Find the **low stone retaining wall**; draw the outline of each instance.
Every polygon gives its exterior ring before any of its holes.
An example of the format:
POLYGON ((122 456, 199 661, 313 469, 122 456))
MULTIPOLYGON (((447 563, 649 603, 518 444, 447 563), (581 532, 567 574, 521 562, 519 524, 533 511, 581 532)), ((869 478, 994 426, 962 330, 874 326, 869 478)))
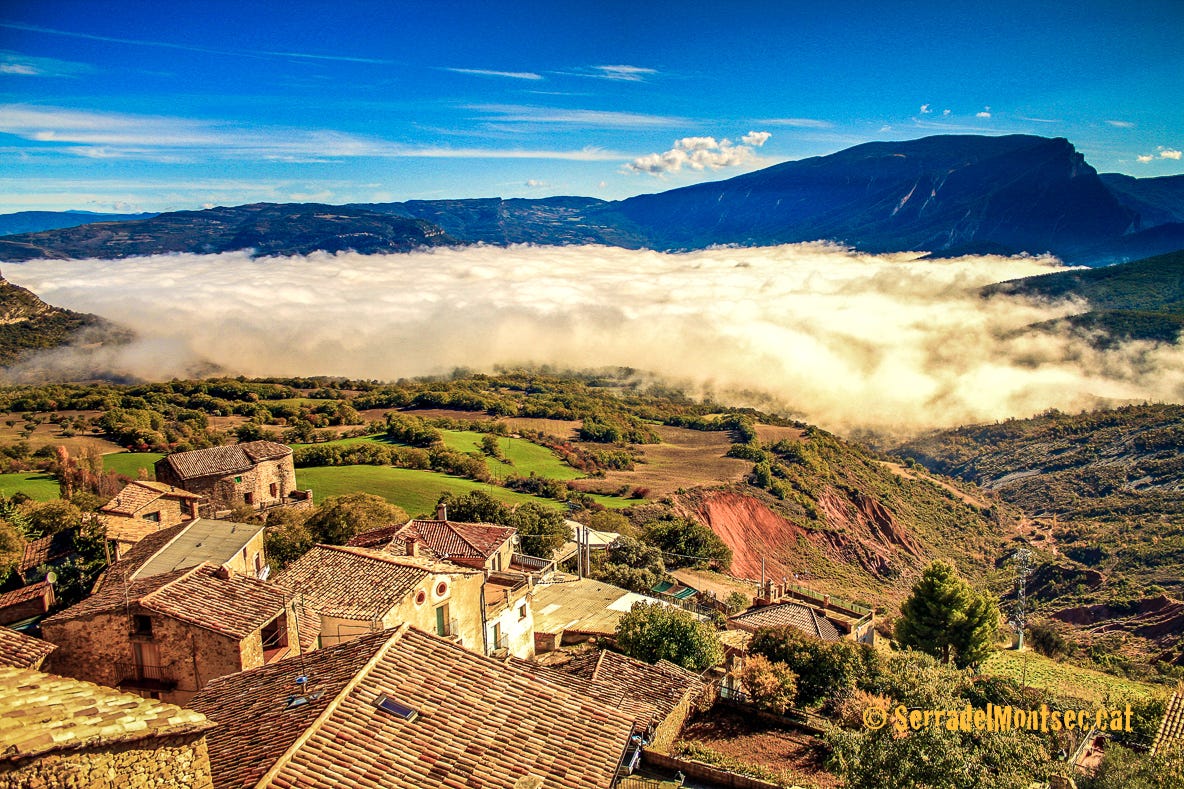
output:
POLYGON ((781 789, 780 785, 730 772, 702 762, 686 760, 644 749, 642 753, 642 763, 664 771, 680 771, 689 778, 729 789, 781 789))

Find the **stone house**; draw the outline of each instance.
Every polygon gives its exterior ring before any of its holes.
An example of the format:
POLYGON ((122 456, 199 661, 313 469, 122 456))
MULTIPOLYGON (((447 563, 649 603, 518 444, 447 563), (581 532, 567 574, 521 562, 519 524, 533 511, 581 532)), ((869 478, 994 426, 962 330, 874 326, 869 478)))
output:
POLYGON ((205 563, 152 576, 132 578, 119 575, 107 579, 92 597, 41 622, 43 637, 58 646, 46 665, 54 672, 182 704, 214 678, 274 662, 301 650, 298 607, 291 608, 283 590, 251 577, 235 575, 224 568, 205 563))
POLYGON ((875 631, 874 612, 869 608, 789 583, 777 585, 768 581, 750 609, 728 618, 728 630, 741 630, 754 633, 761 628, 792 627, 807 635, 826 641, 850 640, 874 646, 875 631))
POLYGON ((471 652, 452 642, 406 625, 395 631, 376 632, 311 653, 301 662, 289 661, 217 680, 191 701, 192 707, 220 725, 209 734, 210 761, 216 787, 257 787, 332 786, 344 789, 427 789, 468 786, 495 789, 607 789, 615 785, 634 730, 634 713, 547 679, 519 665, 471 652), (298 686, 292 680, 298 671, 306 681, 298 686))
POLYGON ((485 575, 480 571, 416 555, 398 556, 375 550, 350 546, 318 545, 276 575, 275 582, 320 615, 320 645, 324 647, 348 641, 369 633, 408 623, 477 651, 484 651, 483 585, 485 575))
POLYGON ((0 667, 0 789, 28 789, 36 787, 74 787, 92 789, 213 789, 206 734, 213 726, 204 715, 155 700, 145 699, 93 684, 22 668, 0 667))
POLYGON ((115 560, 119 559, 132 546, 151 533, 197 518, 202 496, 164 483, 141 480, 129 483, 110 501, 99 510, 99 522, 103 525, 107 539, 115 543, 115 560))
POLYGON ((155 463, 156 481, 202 495, 206 500, 201 509, 203 515, 244 506, 261 510, 279 506, 312 507, 311 491, 302 491, 297 489, 291 448, 282 444, 261 440, 237 444, 169 454, 155 463))

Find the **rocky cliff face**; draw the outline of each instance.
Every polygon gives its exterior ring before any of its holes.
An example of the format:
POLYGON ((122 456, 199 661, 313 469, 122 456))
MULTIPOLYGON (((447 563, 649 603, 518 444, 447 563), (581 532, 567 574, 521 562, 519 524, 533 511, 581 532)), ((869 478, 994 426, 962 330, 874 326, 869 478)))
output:
POLYGON ((0 276, 0 367, 6 367, 36 351, 53 348, 71 342, 87 330, 112 337, 120 333, 96 316, 72 312, 49 305, 27 289, 12 284, 0 276))

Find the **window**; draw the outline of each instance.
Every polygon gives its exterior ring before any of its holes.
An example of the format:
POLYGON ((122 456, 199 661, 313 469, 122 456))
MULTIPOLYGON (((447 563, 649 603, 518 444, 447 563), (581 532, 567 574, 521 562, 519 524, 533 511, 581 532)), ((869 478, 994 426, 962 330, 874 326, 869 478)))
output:
POLYGON ((437 584, 435 589, 435 593, 437 597, 441 597, 445 596, 448 592, 448 587, 446 582, 442 581, 437 584))
POLYGON ((287 654, 288 640, 288 626, 286 614, 282 614, 274 620, 266 625, 261 629, 260 634, 264 656, 264 663, 271 663, 287 654))
POLYGON ((493 636, 494 649, 500 648, 502 637, 501 626, 500 621, 494 624, 492 636, 493 636))
POLYGON ((235 476, 234 479, 235 484, 241 484, 243 480, 242 476, 235 476))
POLYGON ((436 631, 439 636, 446 636, 451 635, 450 629, 449 606, 447 602, 435 608, 436 622, 436 631))
POLYGON ((501 556, 500 552, 495 554, 493 558, 493 565, 492 570, 497 572, 502 570, 501 556))
POLYGON ((274 498, 278 497, 279 488, 277 483, 271 483, 269 486, 269 493, 270 497, 274 498))
POLYGON ((519 621, 526 619, 527 615, 527 604, 523 603, 518 609, 518 617, 519 621))
POLYGON ((155 512, 145 513, 142 517, 144 520, 152 522, 160 522, 161 518, 161 513, 158 511, 153 511, 155 512))
POLYGON ((132 625, 132 631, 134 635, 151 636, 153 632, 151 616, 138 614, 133 616, 132 625))
POLYGON ((249 505, 253 504, 254 500, 253 493, 249 492, 243 493, 244 502, 249 505))

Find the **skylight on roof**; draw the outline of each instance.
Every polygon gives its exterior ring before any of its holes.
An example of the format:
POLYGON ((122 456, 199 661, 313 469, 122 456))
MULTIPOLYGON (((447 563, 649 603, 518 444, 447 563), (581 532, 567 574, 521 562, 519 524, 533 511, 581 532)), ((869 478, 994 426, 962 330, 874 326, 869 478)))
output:
POLYGON ((323 696, 324 691, 319 690, 306 695, 289 695, 285 709, 291 709, 307 705, 323 696))
POLYGON ((381 695, 373 702, 375 707, 385 712, 410 722, 415 721, 418 717, 418 711, 408 706, 390 698, 385 695, 381 695))

